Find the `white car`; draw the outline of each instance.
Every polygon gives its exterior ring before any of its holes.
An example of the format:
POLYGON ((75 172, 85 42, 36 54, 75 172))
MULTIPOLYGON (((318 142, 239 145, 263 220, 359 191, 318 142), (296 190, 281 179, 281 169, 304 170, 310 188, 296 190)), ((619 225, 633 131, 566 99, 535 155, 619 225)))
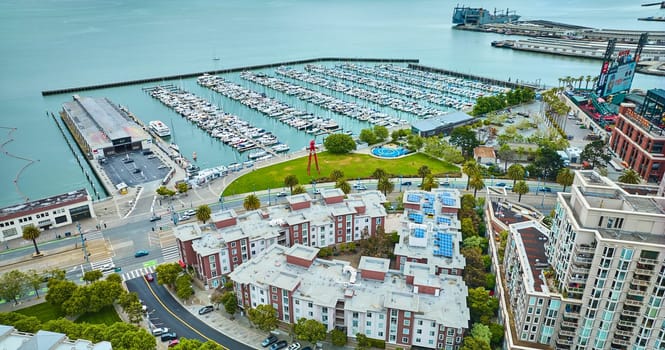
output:
POLYGON ((152 334, 155 336, 159 336, 165 333, 167 333, 169 332, 169 328, 155 328, 152 330, 152 334))
POLYGON ((108 263, 101 266, 100 269, 103 272, 110 271, 115 269, 115 265, 112 263, 108 263))
POLYGON ((183 213, 184 215, 192 217, 196 215, 196 210, 191 209, 189 210, 188 210, 183 213))
POLYGON ((288 346, 287 350, 298 350, 302 347, 301 346, 297 341, 296 343, 294 343, 288 346))
POLYGON ((353 185, 353 188, 357 190, 367 190, 367 188, 364 184, 360 183, 357 183, 353 185))

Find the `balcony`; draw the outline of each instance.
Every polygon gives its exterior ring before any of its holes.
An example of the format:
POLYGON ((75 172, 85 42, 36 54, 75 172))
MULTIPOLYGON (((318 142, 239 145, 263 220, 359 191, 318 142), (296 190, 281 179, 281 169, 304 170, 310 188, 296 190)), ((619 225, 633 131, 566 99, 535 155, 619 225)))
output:
POLYGON ((625 310, 622 310, 621 314, 626 316, 639 317, 640 315, 640 313, 639 312, 623 309, 625 310))
POLYGON ((569 282, 586 284, 586 283, 588 279, 588 275, 572 275, 569 280, 569 282))
POLYGON ((629 340, 616 339, 616 338, 611 341, 614 344, 618 344, 624 346, 629 346, 633 344, 628 341, 629 340))
POLYGON ((653 270, 643 269, 635 269, 634 272, 635 276, 636 275, 653 276, 654 275, 654 271, 653 270))
POLYGON ((571 318, 578 319, 580 318, 580 314, 579 311, 564 311, 563 314, 564 317, 567 318, 571 318))
POLYGON ((622 330, 617 330, 616 329, 615 334, 627 337, 631 337, 633 334, 634 333, 622 330))
POLYGON ((563 327, 572 328, 576 328, 578 327, 577 322, 563 321, 561 323, 562 328, 563 327))
POLYGON ((575 336, 575 332, 568 331, 564 330, 559 330, 558 334, 561 335, 570 337, 574 337, 575 336))
POLYGON ((557 338, 556 341, 556 343, 564 345, 573 345, 573 340, 571 339, 561 338, 557 338))
POLYGON ((575 265, 571 265, 570 269, 571 273, 576 274, 583 274, 588 275, 589 272, 591 267, 585 266, 580 267, 575 265))
POLYGON ((630 299, 626 299, 624 302, 625 305, 635 306, 637 307, 641 307, 643 303, 643 301, 634 300, 630 299))
POLYGON ((650 285, 650 281, 648 280, 632 279, 630 283, 634 285, 641 286, 648 286, 650 285))
POLYGON ((584 266, 590 266, 594 258, 581 255, 575 255, 573 259, 573 263, 576 264, 584 266))
POLYGON ((624 327, 634 327, 637 325, 636 322, 624 320, 619 319, 621 320, 618 321, 618 325, 624 327))
POLYGON ((576 250, 581 253, 587 253, 594 254, 595 252, 596 247, 594 245, 582 244, 577 244, 576 246, 576 250))
POLYGON ((650 265, 654 265, 654 266, 658 264, 658 260, 654 259, 643 258, 639 258, 638 261, 641 264, 650 265))

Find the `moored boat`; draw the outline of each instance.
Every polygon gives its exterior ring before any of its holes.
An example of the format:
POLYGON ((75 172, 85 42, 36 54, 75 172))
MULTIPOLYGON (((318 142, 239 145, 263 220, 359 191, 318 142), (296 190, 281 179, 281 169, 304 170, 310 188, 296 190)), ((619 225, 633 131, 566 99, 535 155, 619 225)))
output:
POLYGON ((169 127, 159 120, 154 120, 149 122, 149 127, 150 131, 151 131, 160 137, 167 137, 171 135, 171 131, 169 127))

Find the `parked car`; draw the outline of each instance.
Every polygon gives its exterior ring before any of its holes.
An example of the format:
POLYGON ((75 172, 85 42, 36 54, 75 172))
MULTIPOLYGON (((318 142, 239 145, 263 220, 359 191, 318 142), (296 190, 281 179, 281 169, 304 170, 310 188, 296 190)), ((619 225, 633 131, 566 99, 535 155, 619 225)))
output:
POLYGON ((179 344, 179 340, 177 339, 173 339, 175 340, 171 340, 168 344, 168 347, 174 347, 179 344))
POLYGON ((130 158, 125 158, 124 160, 123 158, 123 163, 127 164, 130 163, 134 162, 134 160, 130 158))
POLYGON ((161 216, 153 216, 150 218, 150 222, 153 222, 161 220, 161 216))
POLYGON ((181 215, 180 217, 180 221, 185 221, 190 219, 192 217, 188 215, 181 215))
POLYGON ((272 344, 269 349, 272 350, 277 350, 285 348, 288 346, 288 342, 285 340, 281 340, 277 342, 272 344))
POLYGON ((502 182, 498 183, 494 186, 499 187, 506 187, 506 183, 502 182))
POLYGON ((163 328, 155 328, 152 330, 152 334, 155 336, 159 336, 161 335, 169 332, 169 328, 161 327, 163 328))
POLYGON ((439 182, 439 185, 443 187, 448 187, 450 186, 450 182, 445 180, 443 180, 439 182))
POLYGON ((403 183, 402 181, 402 186, 411 186, 412 184, 412 182, 410 181, 404 181, 403 183))
POLYGON ((301 346, 298 342, 295 342, 288 346, 287 350, 300 350, 301 346))
POLYGON ((282 191, 278 193, 277 196, 278 197, 285 197, 289 194, 286 193, 288 192, 282 191))
POLYGON ((367 190, 367 188, 364 184, 360 183, 355 183, 352 187, 357 190, 367 190))
POLYGON ((552 192, 552 189, 549 187, 542 187, 537 190, 540 192, 552 192))
POLYGON ((140 250, 136 252, 134 256, 136 257, 136 258, 145 256, 149 255, 149 251, 147 250, 140 250))
POLYGON ((166 333, 162 334, 160 338, 162 342, 173 340, 177 339, 177 334, 174 332, 168 332, 170 333, 166 333))
POLYGON ((268 337, 263 340, 261 344, 263 347, 267 347, 278 341, 278 339, 274 334, 270 334, 268 337))
POLYGON ((190 216, 195 216, 196 214, 196 210, 192 209, 188 209, 190 210, 187 210, 182 214, 190 216))
POLYGON ((145 278, 148 282, 152 282, 154 279, 154 277, 152 273, 147 273, 146 275, 145 273, 145 278))
POLYGON ((200 309, 199 309, 198 313, 199 315, 203 315, 212 312, 214 309, 215 308, 211 305, 207 305, 209 306, 205 306, 200 309))

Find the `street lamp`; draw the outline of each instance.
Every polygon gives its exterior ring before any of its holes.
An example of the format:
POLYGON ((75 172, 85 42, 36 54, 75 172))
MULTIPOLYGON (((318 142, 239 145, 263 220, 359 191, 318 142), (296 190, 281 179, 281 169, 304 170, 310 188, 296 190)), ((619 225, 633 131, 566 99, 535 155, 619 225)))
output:
POLYGON ((76 222, 76 226, 82 243, 82 249, 84 256, 84 260, 85 258, 86 262, 89 262, 89 259, 86 246, 85 243, 85 239, 82 232, 80 222, 76 222))

